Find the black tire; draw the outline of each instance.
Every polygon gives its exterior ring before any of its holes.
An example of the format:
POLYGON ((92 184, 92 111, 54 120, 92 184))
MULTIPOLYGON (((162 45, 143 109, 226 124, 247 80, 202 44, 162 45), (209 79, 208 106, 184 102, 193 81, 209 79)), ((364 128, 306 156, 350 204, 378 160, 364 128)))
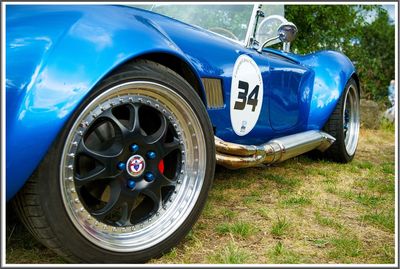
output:
POLYGON ((359 90, 357 84, 353 78, 350 78, 345 87, 345 90, 337 104, 335 109, 326 123, 323 129, 323 131, 333 136, 337 140, 323 153, 316 151, 312 152, 319 157, 341 163, 348 163, 354 158, 356 151, 359 132, 359 105, 360 101, 359 94, 359 90), (354 113, 352 119, 354 118, 355 125, 354 126, 354 132, 351 133, 353 143, 349 152, 346 146, 350 143, 346 142, 346 137, 345 126, 346 124, 344 115, 345 111, 345 103, 350 97, 352 98, 354 107, 354 113))
MULTIPOLYGON (((147 60, 140 60, 120 68, 101 82, 79 106, 71 116, 38 169, 15 198, 13 203, 22 221, 33 235, 42 243, 71 262, 96 263, 140 263, 159 256, 168 251, 182 240, 189 231, 198 218, 205 203, 214 176, 215 164, 215 150, 213 134, 213 130, 205 108, 201 100, 192 87, 179 75, 166 67, 147 60), (63 191, 64 185, 62 176, 65 171, 61 168, 66 155, 63 151, 67 149, 70 142, 67 138, 71 136, 76 137, 70 133, 82 113, 90 106, 93 100, 102 100, 98 97, 121 84, 142 81, 167 87, 172 90, 171 94, 178 96, 177 105, 188 106, 192 109, 187 112, 198 120, 193 123, 199 131, 193 141, 200 141, 199 145, 205 145, 203 159, 205 163, 199 165, 203 172, 202 176, 196 176, 204 181, 202 185, 197 184, 192 186, 200 186, 197 198, 193 198, 193 208, 186 208, 187 216, 177 220, 182 222, 176 230, 171 229, 171 234, 161 234, 166 238, 154 245, 149 240, 148 247, 141 249, 129 251, 119 251, 119 246, 112 249, 93 240, 87 240, 91 235, 84 229, 79 227, 79 221, 86 221, 78 217, 75 219, 68 210, 69 206, 65 204, 63 196, 73 195, 63 191), (204 169, 200 165, 205 165, 204 169)), ((155 212, 151 211, 143 217, 143 221, 134 224, 129 216, 125 224, 115 228, 128 233, 129 227, 133 229, 144 229, 139 227, 139 223, 152 222, 152 217, 156 218, 155 212)), ((184 185, 185 179, 191 179, 190 175, 184 175, 180 190, 175 183, 174 191, 178 190, 175 197, 180 197, 188 184, 184 185)), ((103 221, 107 227, 105 238, 112 238, 115 230, 108 230, 109 220, 98 220, 91 214, 93 221, 99 222, 103 221)), ((146 227, 151 231, 151 225, 157 226, 162 216, 168 212, 174 212, 175 208, 171 207, 163 210, 158 220, 146 227)), ((157 213, 161 212, 161 207, 156 207, 156 200, 163 204, 168 202, 163 193, 158 199, 153 200, 157 213)), ((80 201, 87 211, 91 212, 81 192, 80 201)), ((188 121, 180 122, 177 127, 188 128, 189 115, 188 121)), ((184 143, 189 143, 189 138, 182 138, 184 143)), ((185 147, 184 149, 188 152, 195 149, 185 147)), ((178 168, 184 170, 185 164, 181 164, 178 168)), ((169 190, 168 195, 170 200, 173 195, 169 190)), ((122 217, 113 224, 121 223, 122 217)), ((150 161, 146 163, 152 170, 150 161)), ((150 240, 157 240, 159 236, 156 236, 150 240)), ((89 133, 90 126, 84 131, 89 133)), ((127 203, 127 212, 131 210, 127 203)), ((74 165, 80 162, 74 160, 74 165)), ((163 167, 159 172, 164 173, 163 167)), ((168 124, 172 127, 172 120, 168 124)), ((76 177, 73 184, 77 184, 76 177)), ((180 172, 175 170, 174 175, 180 172)), ((144 196, 143 201, 149 197, 144 196)), ((120 173, 126 173, 125 169, 120 173)), ((174 122, 178 122, 174 117, 174 122)), ((165 132, 170 132, 168 128, 165 132)), ((79 169, 74 166, 74 170, 79 169)), ((139 186, 139 182, 134 186, 139 186)), ((181 153, 177 151, 177 155, 181 153)), ((149 184, 145 186, 153 186, 149 184)))

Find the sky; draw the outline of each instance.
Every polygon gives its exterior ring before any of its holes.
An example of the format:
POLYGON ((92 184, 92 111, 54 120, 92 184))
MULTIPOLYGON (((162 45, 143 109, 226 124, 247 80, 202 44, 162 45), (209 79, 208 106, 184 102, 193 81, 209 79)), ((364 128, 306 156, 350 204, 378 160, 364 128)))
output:
POLYGON ((391 5, 382 5, 384 9, 385 8, 387 10, 389 15, 392 20, 395 20, 395 5, 393 4, 391 5))

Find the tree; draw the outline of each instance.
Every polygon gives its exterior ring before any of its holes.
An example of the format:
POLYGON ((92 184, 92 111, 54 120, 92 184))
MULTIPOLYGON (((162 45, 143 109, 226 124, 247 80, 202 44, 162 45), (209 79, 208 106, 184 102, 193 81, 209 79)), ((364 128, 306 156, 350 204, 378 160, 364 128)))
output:
POLYGON ((349 56, 355 65, 360 78, 364 97, 377 100, 384 100, 387 95, 387 87, 392 79, 394 79, 394 60, 395 54, 394 45, 394 26, 390 21, 386 10, 377 5, 285 5, 285 17, 296 24, 299 30, 298 37, 292 44, 292 49, 296 52, 304 54, 319 50, 326 49, 338 50, 349 56), (370 22, 370 15, 376 19, 370 22))

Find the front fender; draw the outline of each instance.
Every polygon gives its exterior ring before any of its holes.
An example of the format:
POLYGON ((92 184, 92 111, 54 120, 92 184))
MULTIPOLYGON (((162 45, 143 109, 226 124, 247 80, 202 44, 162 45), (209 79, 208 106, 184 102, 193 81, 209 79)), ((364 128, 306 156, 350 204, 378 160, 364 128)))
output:
POLYGON ((179 48, 171 41, 166 33, 152 21, 147 19, 134 9, 126 7, 107 6, 19 6, 7 5, 6 10, 6 168, 7 199, 11 198, 23 185, 40 162, 71 114, 95 85, 112 70, 125 62, 143 54, 154 53, 167 53, 179 57, 190 66, 199 80, 199 76, 179 48))

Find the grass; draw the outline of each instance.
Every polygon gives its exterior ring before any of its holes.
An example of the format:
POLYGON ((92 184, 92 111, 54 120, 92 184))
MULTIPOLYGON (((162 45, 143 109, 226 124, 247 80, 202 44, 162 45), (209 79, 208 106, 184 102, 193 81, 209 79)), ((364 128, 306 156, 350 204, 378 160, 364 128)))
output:
POLYGON ((238 264, 249 263, 250 254, 247 252, 241 249, 233 243, 229 241, 229 244, 216 252, 214 255, 209 256, 208 260, 212 263, 229 264, 238 264))
POLYGON ((227 223, 223 223, 217 226, 216 229, 217 233, 224 235, 230 233, 236 236, 243 237, 247 237, 255 232, 257 229, 250 224, 245 222, 240 221, 232 224, 227 223))
MULTIPOLYGON (((202 215, 184 240, 169 252, 159 258, 148 261, 152 264, 198 263, 203 264, 243 264, 247 263, 264 264, 299 264, 303 263, 318 264, 336 263, 341 264, 355 263, 360 264, 392 264, 395 260, 395 244, 394 240, 395 220, 395 184, 394 133, 389 125, 381 130, 361 130, 359 146, 354 160, 346 165, 327 161, 318 161, 302 156, 264 168, 259 167, 232 171, 221 167, 217 167, 214 183, 202 215)), ((8 208, 6 220, 6 263, 66 263, 64 260, 36 241, 8 208)))
POLYGON ((271 234, 276 237, 280 237, 284 235, 287 231, 290 226, 289 222, 285 219, 287 218, 280 218, 278 217, 277 221, 274 223, 273 224, 271 228, 271 234))
POLYGON ((300 255, 288 249, 284 246, 282 242, 278 241, 276 244, 273 248, 267 255, 273 263, 294 264, 302 263, 301 262, 300 255))
POLYGON ((329 227, 340 230, 341 229, 343 228, 343 225, 334 219, 329 217, 325 217, 323 216, 318 212, 316 212, 315 215, 316 221, 321 225, 329 227))
POLYGON ((358 239, 354 238, 348 237, 345 235, 340 236, 342 237, 338 237, 334 238, 330 241, 333 247, 333 248, 328 254, 331 259, 339 260, 342 263, 351 263, 351 258, 357 257, 361 255, 363 251, 361 243, 358 239))
POLYGON ((383 228, 389 231, 393 231, 394 229, 395 223, 395 219, 394 212, 392 211, 388 213, 383 212, 371 213, 364 215, 361 218, 362 220, 378 226, 379 228, 383 228))
POLYGON ((312 203, 311 199, 307 197, 303 196, 293 196, 295 197, 291 197, 282 201, 283 204, 287 206, 305 205, 308 205, 312 203))

